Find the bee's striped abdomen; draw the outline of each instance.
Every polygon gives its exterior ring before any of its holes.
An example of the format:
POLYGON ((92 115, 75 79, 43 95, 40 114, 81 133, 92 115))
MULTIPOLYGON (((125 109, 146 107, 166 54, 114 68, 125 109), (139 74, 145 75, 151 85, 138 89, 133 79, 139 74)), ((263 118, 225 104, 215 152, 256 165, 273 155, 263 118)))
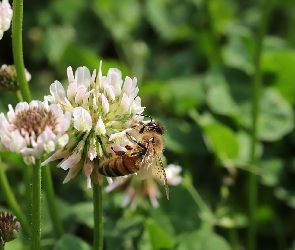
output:
POLYGON ((136 157, 120 156, 122 157, 117 157, 111 158, 111 159, 102 164, 99 168, 100 175, 101 174, 110 177, 115 177, 127 175, 137 172, 139 169, 137 165, 137 161, 141 158, 136 157))

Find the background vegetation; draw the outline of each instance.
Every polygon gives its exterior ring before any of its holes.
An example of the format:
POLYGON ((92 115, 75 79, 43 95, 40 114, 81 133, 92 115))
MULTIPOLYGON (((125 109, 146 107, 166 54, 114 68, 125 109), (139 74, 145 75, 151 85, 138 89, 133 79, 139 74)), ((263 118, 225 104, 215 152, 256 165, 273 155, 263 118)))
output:
MULTIPOLYGON (((142 102, 146 109, 145 113, 164 123, 167 129, 165 155, 168 163, 174 163, 183 166, 183 185, 170 188, 171 198, 167 201, 163 192, 159 208, 155 209, 146 201, 141 200, 136 211, 120 207, 123 193, 104 193, 105 237, 105 249, 175 249, 179 250, 190 249, 211 250, 248 249, 247 229, 252 225, 257 225, 256 245, 258 250, 281 249, 295 249, 295 141, 294 118, 295 94, 295 6, 294 0, 266 1, 272 6, 264 6, 261 1, 231 0, 149 0, 145 1, 131 0, 118 1, 114 0, 64 0, 42 1, 25 0, 24 5, 24 23, 23 32, 25 65, 32 76, 30 84, 34 99, 43 100, 43 96, 49 94, 49 85, 55 80, 66 79, 66 67, 71 66, 75 69, 79 66, 86 66, 91 70, 99 68, 99 61, 103 59, 103 74, 111 67, 119 68, 124 74, 138 77, 142 102), (270 14, 264 22, 266 30, 261 51, 261 77, 263 85, 259 97, 258 131, 255 154, 259 162, 254 165, 251 158, 252 118, 253 84, 257 70, 254 60, 257 49, 261 19, 267 8, 270 8, 270 14), (249 198, 255 191, 258 201, 251 218, 249 214, 249 198), (249 188, 249 176, 255 174, 258 184, 257 191, 249 188)), ((67 234, 57 240, 45 205, 43 209, 43 249, 69 249, 72 243, 75 249, 89 249, 93 238, 92 191, 86 189, 84 176, 80 175, 69 183, 61 185, 66 173, 52 164, 53 178, 59 210, 67 234)), ((9 180, 25 215, 29 217, 24 198, 24 183, 21 172, 22 161, 21 156, 5 153, 3 157, 9 180)), ((0 64, 13 64, 10 29, 0 42, 0 64)), ((0 111, 6 113, 8 104, 16 105, 17 100, 13 93, 0 94, 0 111)), ((19 238, 7 245, 7 249, 25 249, 26 239, 20 234, 19 238)), ((8 208, 0 189, 0 203, 2 210, 8 208)), ((42 203, 47 204, 45 195, 42 203)))

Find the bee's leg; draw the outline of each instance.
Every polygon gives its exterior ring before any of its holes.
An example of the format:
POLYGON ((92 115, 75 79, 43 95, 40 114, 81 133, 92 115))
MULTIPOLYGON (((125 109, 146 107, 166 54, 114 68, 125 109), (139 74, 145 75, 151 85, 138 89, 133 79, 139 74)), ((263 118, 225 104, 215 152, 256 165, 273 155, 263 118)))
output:
POLYGON ((126 132, 127 137, 130 141, 134 141, 133 142, 138 144, 139 146, 145 150, 147 150, 146 146, 142 143, 136 140, 137 139, 133 137, 130 133, 126 132))
POLYGON ((114 147, 111 147, 111 148, 116 155, 118 156, 122 156, 126 154, 126 152, 124 151, 117 151, 112 148, 114 147))
POLYGON ((151 122, 153 120, 151 116, 149 115, 139 114, 135 114, 137 115, 147 117, 151 119, 151 122))

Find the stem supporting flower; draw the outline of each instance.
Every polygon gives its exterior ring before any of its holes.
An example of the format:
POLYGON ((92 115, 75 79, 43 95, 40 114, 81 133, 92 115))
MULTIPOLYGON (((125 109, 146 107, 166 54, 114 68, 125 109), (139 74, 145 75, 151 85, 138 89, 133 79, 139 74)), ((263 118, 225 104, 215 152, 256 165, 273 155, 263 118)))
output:
POLYGON ((52 181, 52 177, 50 167, 51 166, 47 165, 42 167, 42 175, 43 185, 46 197, 48 208, 53 225, 55 233, 59 238, 63 235, 64 231, 58 212, 59 210, 57 209, 55 196, 52 181))
POLYGON ((13 3, 13 9, 12 30, 12 35, 13 55, 14 63, 16 70, 17 74, 17 78, 22 95, 24 100, 28 102, 31 101, 31 96, 28 84, 26 78, 25 74, 25 70, 23 58, 22 36, 23 9, 23 0, 14 0, 13 3))
POLYGON ((94 184, 93 187, 93 196, 94 216, 94 250, 103 250, 103 215, 102 196, 102 189, 100 185, 98 184, 94 184))
POLYGON ((31 206, 32 211, 31 212, 32 216, 31 235, 31 250, 40 250, 41 230, 41 178, 41 161, 37 159, 36 164, 33 165, 32 184, 32 208, 31 206))

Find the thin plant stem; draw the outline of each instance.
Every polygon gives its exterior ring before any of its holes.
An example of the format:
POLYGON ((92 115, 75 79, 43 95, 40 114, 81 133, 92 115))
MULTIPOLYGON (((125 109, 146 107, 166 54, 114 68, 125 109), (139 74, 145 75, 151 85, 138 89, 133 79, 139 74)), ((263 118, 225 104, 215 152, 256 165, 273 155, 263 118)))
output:
POLYGON ((184 184, 188 191, 191 195, 193 199, 199 208, 200 210, 201 219, 205 220, 205 221, 210 223, 212 227, 214 225, 215 217, 211 210, 210 209, 204 201, 199 193, 194 187, 191 181, 191 177, 188 175, 187 174, 184 178, 183 184, 184 184))
POLYGON ((230 228, 229 231, 229 236, 231 245, 233 250, 238 250, 239 248, 239 241, 238 237, 237 230, 234 226, 233 228, 230 228))
POLYGON ((58 237, 60 237, 64 234, 64 230, 59 216, 57 207, 56 202, 53 185, 52 181, 52 177, 50 167, 51 166, 47 165, 42 167, 42 176, 43 186, 45 194, 48 207, 48 209, 53 225, 55 233, 58 237))
POLYGON ((30 229, 29 224, 17 201, 9 184, 2 162, 1 155, 0 158, 0 188, 9 206, 13 213, 18 219, 26 235, 30 235, 30 229))
POLYGON ((31 229, 31 250, 39 250, 40 248, 41 232, 41 168, 40 163, 41 165, 41 160, 37 160, 35 165, 33 165, 32 184, 32 201, 31 214, 32 218, 31 229))
MULTIPOLYGON (((264 0, 264 6, 262 6, 262 11, 263 11, 259 28, 258 36, 256 42, 256 48, 254 56, 254 68, 253 87, 252 110, 252 130, 251 147, 250 154, 251 164, 254 166, 258 166, 258 160, 256 156, 256 144, 258 136, 257 126, 257 122, 259 114, 259 102, 261 94, 262 85, 261 76, 261 59, 263 39, 265 35, 269 16, 271 9, 271 5, 272 5, 270 0, 264 0)), ((258 182, 258 176, 250 172, 249 175, 249 202, 248 200, 249 208, 249 215, 250 221, 248 231, 248 250, 252 250, 256 249, 256 231, 255 212, 257 204, 258 182)))
POLYGON ((14 63, 16 70, 17 74, 17 78, 22 96, 24 100, 25 101, 30 102, 31 100, 31 96, 28 84, 25 75, 25 70, 23 58, 22 36, 22 32, 23 12, 23 0, 14 0, 13 3, 13 8, 12 29, 12 41, 13 55, 14 63))
POLYGON ((25 165, 22 170, 24 184, 25 186, 25 193, 26 207, 27 211, 30 211, 31 209, 31 186, 32 172, 32 168, 29 166, 27 166, 25 165))
POLYGON ((93 187, 93 195, 94 215, 94 250, 103 250, 103 217, 102 198, 102 189, 100 185, 98 184, 94 184, 93 187))

